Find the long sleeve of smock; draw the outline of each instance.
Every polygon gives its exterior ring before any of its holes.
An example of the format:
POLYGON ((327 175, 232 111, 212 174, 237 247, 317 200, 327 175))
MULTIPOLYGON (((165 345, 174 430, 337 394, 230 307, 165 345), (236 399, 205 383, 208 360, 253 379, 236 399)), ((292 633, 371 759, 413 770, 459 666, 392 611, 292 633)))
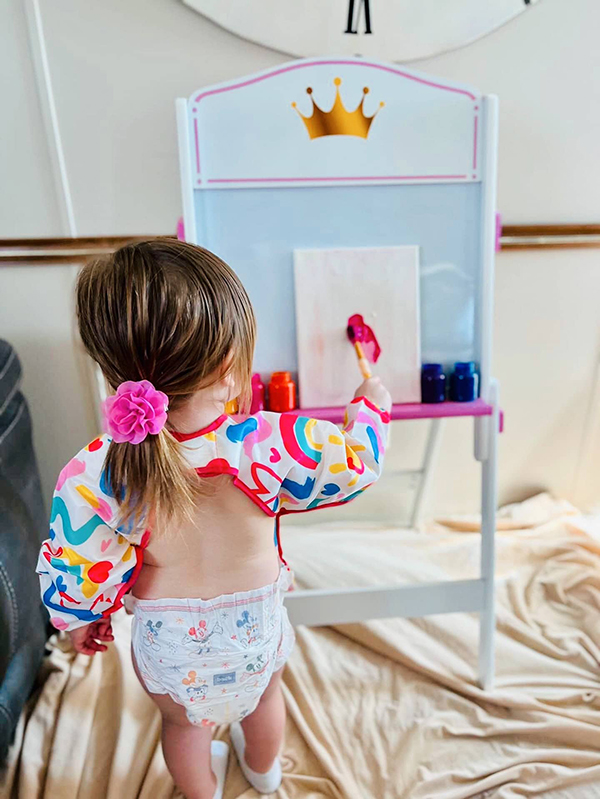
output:
POLYGON ((217 438, 218 458, 201 471, 206 474, 221 470, 233 475, 235 483, 270 515, 308 510, 348 502, 376 481, 381 474, 389 426, 389 414, 364 398, 357 398, 348 407, 343 429, 330 422, 288 414, 260 413, 238 424, 230 423, 217 438))
POLYGON ((50 615, 51 622, 58 630, 72 630, 103 618, 121 606, 123 596, 134 582, 141 567, 144 536, 118 527, 118 505, 107 482, 104 464, 110 438, 104 436, 95 440, 70 461, 61 472, 53 497, 49 538, 42 543, 37 566, 41 589, 42 600, 50 615))

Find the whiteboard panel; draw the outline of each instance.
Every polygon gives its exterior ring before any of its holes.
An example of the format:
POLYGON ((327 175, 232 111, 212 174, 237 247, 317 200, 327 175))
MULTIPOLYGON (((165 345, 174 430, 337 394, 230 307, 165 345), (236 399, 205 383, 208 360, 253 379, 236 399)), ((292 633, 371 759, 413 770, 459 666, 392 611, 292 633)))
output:
POLYGON ((449 364, 457 360, 478 360, 475 333, 475 305, 479 284, 480 262, 480 183, 398 186, 360 186, 253 189, 245 191, 194 191, 194 198, 198 242, 217 253, 237 271, 249 291, 258 318, 258 337, 255 366, 263 373, 279 370, 297 371, 293 254, 294 249, 420 245, 420 303, 422 360, 449 364))

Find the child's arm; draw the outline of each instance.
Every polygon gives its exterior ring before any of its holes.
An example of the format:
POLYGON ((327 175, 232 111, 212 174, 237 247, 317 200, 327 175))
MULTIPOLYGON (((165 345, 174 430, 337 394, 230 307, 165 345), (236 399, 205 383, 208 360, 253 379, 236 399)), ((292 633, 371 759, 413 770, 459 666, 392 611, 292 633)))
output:
POLYGON ((286 512, 300 511, 348 502, 376 481, 381 475, 389 427, 391 403, 390 395, 377 378, 371 378, 360 386, 353 401, 348 407, 342 432, 332 423, 299 417, 281 417, 281 430, 284 447, 289 457, 288 467, 279 492, 280 509, 286 512))
POLYGON ((103 475, 103 464, 109 440, 104 438, 96 440, 94 451, 84 450, 62 470, 53 499, 49 537, 42 545, 37 566, 41 587, 42 600, 48 611, 54 628, 71 632, 92 624, 87 636, 83 631, 72 637, 79 651, 90 653, 92 639, 110 640, 110 625, 104 622, 111 612, 121 606, 121 598, 133 583, 141 565, 141 549, 130 540, 136 538, 128 530, 124 536, 116 527, 119 509, 103 475))

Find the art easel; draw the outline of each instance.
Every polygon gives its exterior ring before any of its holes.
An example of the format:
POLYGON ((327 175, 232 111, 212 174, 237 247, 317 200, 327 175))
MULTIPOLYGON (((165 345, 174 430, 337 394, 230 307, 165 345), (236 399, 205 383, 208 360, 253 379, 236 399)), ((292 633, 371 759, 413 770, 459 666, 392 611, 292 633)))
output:
MULTIPOLYGON (((481 622, 479 673, 482 685, 491 687, 494 673, 494 544, 496 497, 496 457, 499 426, 498 391, 491 374, 497 142, 497 100, 468 86, 437 79, 399 66, 355 58, 320 58, 292 62, 255 75, 198 90, 188 99, 176 100, 185 233, 188 240, 214 250, 237 270, 252 297, 260 327, 255 366, 259 372, 297 368, 292 264, 294 248, 420 245, 422 361, 476 360, 480 372, 481 398, 472 403, 432 405, 394 405, 392 419, 432 419, 432 425, 424 460, 413 520, 419 515, 443 418, 456 416, 474 417, 476 459, 482 463, 482 529, 481 574, 479 579, 407 586, 296 591, 285 601, 295 624, 328 625, 392 616, 413 617, 442 612, 479 611, 481 622), (349 130, 315 136, 319 113, 324 126, 331 124, 334 101, 349 130), (355 116, 348 114, 364 102, 355 116)), ((341 408, 302 409, 303 414, 341 421, 341 408)))

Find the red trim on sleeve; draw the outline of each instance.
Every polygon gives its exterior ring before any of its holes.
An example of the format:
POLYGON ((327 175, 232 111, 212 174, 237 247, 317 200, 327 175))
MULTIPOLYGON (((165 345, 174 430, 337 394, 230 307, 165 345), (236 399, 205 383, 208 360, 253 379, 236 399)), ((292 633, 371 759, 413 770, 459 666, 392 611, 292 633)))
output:
POLYGON ((197 467, 195 470, 200 477, 214 477, 224 475, 229 475, 235 477, 238 475, 238 470, 231 466, 227 460, 223 458, 215 458, 203 467, 197 467))
POLYGON ((379 408, 371 402, 368 398, 362 396, 356 398, 351 401, 350 405, 356 404, 362 402, 371 410, 379 415, 383 423, 388 424, 391 418, 389 412, 386 411, 379 408))
POLYGON ((195 471, 201 477, 213 477, 227 475, 233 478, 233 485, 240 490, 267 515, 271 517, 275 517, 275 512, 247 485, 238 478, 238 470, 231 466, 223 459, 218 459, 213 461, 205 467, 198 467, 195 471))
POLYGON ((275 528, 277 544, 278 552, 281 563, 289 570, 289 567, 283 555, 283 551, 281 542, 280 519, 280 515, 278 514, 275 521, 275 528))
POLYGON ((201 436, 214 431, 221 426, 228 418, 227 414, 223 414, 206 427, 194 432, 185 434, 175 431, 171 431, 171 434, 180 442, 184 442, 201 436))
POLYGON ((233 481, 234 486, 239 489, 250 499, 267 515, 274 518, 276 515, 274 511, 244 483, 236 476, 233 481))
POLYGON ((150 531, 146 530, 143 536, 141 545, 133 545, 135 550, 136 562, 133 572, 128 582, 121 585, 118 591, 113 605, 101 613, 102 617, 105 618, 121 608, 123 604, 122 599, 126 593, 128 593, 136 582, 143 565, 143 551, 147 545, 150 538, 150 531))

